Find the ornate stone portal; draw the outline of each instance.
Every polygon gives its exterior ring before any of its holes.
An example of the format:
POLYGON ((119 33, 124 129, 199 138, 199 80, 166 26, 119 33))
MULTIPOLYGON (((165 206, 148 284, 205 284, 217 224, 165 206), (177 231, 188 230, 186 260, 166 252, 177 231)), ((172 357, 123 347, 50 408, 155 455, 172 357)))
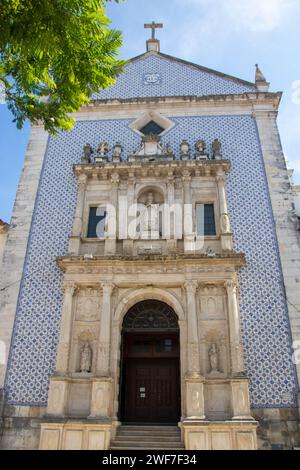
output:
MULTIPOLYGON (((130 191, 133 184, 136 201, 144 201, 141 226, 142 234, 154 231, 167 258, 158 253, 149 257, 144 251, 134 256, 141 247, 139 238, 131 241, 131 252, 127 241, 115 240, 120 254, 83 258, 81 252, 89 249, 86 241, 79 241, 78 252, 58 259, 58 263, 65 275, 65 290, 56 368, 56 374, 51 378, 47 411, 42 428, 40 448, 108 448, 120 422, 120 381, 122 366, 122 321, 132 307, 145 300, 161 302, 161 311, 131 321, 135 328, 151 331, 165 322, 167 330, 171 332, 174 325, 166 320, 162 305, 168 305, 177 317, 180 334, 179 348, 180 358, 180 415, 178 419, 186 449, 208 449, 213 448, 236 449, 254 449, 256 445, 256 423, 251 416, 248 392, 248 381, 244 373, 239 321, 237 272, 245 263, 243 255, 234 253, 222 238, 232 236, 225 229, 221 215, 226 207, 224 176, 221 172, 222 162, 194 161, 186 176, 185 162, 177 162, 177 194, 182 191, 182 202, 201 199, 202 183, 200 172, 210 177, 211 197, 216 198, 215 209, 220 218, 218 231, 220 235, 196 252, 180 251, 180 243, 174 246, 158 232, 158 211, 154 196, 161 202, 165 198, 173 199, 174 179, 169 179, 168 187, 164 188, 165 170, 170 174, 167 162, 155 168, 156 178, 150 182, 148 172, 136 170, 134 179, 125 186, 128 198, 132 198, 130 191)), ((91 170, 97 165, 85 165, 74 169, 82 180, 85 174, 85 203, 79 191, 78 204, 84 215, 91 184, 94 198, 95 188, 91 170)), ((113 187, 123 185, 123 163, 115 163, 110 181, 113 187)), ((142 243, 151 246, 155 241, 142 236, 142 243)), ((85 219, 77 207, 76 215, 80 221, 85 219)), ((110 163, 96 171, 108 171, 110 163)), ((106 191, 107 197, 114 197, 113 191, 106 191)), ((78 233, 79 225, 74 225, 74 233, 78 233)), ((105 245, 107 240, 99 241, 97 245, 105 245)), ((149 173, 154 170, 149 162, 149 173)), ((103 194, 99 184, 99 193, 103 194)))

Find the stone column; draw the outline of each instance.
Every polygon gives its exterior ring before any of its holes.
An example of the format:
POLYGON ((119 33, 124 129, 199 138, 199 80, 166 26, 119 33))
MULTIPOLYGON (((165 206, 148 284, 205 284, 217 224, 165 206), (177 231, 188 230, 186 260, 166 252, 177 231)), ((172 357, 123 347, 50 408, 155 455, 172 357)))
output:
POLYGON ((229 320, 230 338, 231 364, 232 375, 235 376, 243 375, 244 371, 243 355, 242 350, 240 329, 239 312, 237 297, 237 286, 236 282, 232 280, 228 280, 225 284, 227 292, 228 316, 229 320))
POLYGON ((174 193, 174 177, 173 172, 168 172, 167 189, 167 200, 165 205, 164 216, 164 221, 163 221, 165 228, 166 233, 165 236, 167 241, 168 253, 176 252, 177 248, 177 233, 175 225, 176 223, 176 209, 174 209, 175 196, 174 193))
POLYGON ((183 187, 183 192, 184 214, 184 225, 183 229, 184 235, 184 251, 193 251, 195 247, 195 234, 193 230, 193 220, 192 205, 191 182, 191 178, 189 170, 185 170, 182 177, 183 187))
POLYGON ((76 288, 75 284, 71 283, 66 283, 64 287, 64 296, 60 326, 60 334, 57 354, 56 365, 56 374, 60 376, 64 376, 68 374, 69 368, 69 360, 71 336, 72 329, 73 311, 73 296, 76 288))
POLYGON ((127 201, 128 205, 127 210, 127 238, 123 242, 123 248, 124 254, 129 255, 133 255, 133 248, 134 238, 137 233, 132 233, 133 231, 132 222, 135 218, 134 209, 134 187, 135 177, 134 173, 130 173, 127 182, 127 201))
POLYGON ((225 176, 223 172, 217 174, 216 178, 218 190, 219 203, 220 213, 220 220, 221 242, 221 247, 223 251, 232 251, 233 247, 232 246, 232 235, 231 231, 226 198, 225 183, 225 176))
POLYGON ((205 418, 204 409, 204 379, 200 374, 200 366, 199 347, 196 297, 197 283, 194 281, 187 281, 184 285, 186 290, 187 302, 187 356, 187 374, 185 379, 186 385, 186 413, 187 419, 199 419, 203 420, 205 418))
POLYGON ((105 254, 116 254, 117 228, 117 222, 118 200, 119 177, 118 173, 113 173, 111 176, 111 186, 110 203, 107 209, 107 237, 105 241, 105 254))
POLYGON ((110 282, 104 282, 102 285, 103 292, 102 309, 100 325, 100 329, 97 354, 96 375, 99 377, 110 377, 110 364, 109 366, 110 358, 111 324, 111 297, 114 287, 114 285, 110 282))
POLYGON ((80 248, 80 238, 82 234, 82 223, 84 206, 86 189, 87 181, 87 175, 81 174, 78 178, 78 186, 77 203, 74 220, 73 228, 69 243, 69 254, 79 254, 80 248))

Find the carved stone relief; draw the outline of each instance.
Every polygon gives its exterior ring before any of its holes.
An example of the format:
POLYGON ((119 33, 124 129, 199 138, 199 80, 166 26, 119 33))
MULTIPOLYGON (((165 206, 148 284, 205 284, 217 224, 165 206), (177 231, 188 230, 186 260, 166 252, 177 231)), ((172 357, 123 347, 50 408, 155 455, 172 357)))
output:
POLYGON ((94 321, 98 321, 100 317, 101 311, 101 299, 98 290, 92 289, 82 289, 79 293, 77 298, 76 309, 76 314, 75 319, 78 321, 85 321, 89 322, 94 321))

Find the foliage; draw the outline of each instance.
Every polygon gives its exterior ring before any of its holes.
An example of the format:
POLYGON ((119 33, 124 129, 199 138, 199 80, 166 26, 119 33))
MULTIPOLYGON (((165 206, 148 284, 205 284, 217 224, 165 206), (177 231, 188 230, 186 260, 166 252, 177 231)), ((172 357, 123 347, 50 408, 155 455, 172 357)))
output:
POLYGON ((42 122, 46 130, 53 134, 59 129, 68 130, 72 128, 75 120, 68 115, 88 103, 92 94, 102 88, 106 88, 114 83, 115 79, 122 69, 124 62, 117 59, 118 50, 122 43, 120 32, 109 28, 109 20, 106 15, 105 7, 109 0, 0 0, 0 82, 4 86, 6 102, 13 115, 18 129, 22 127, 27 118, 33 123, 42 122))

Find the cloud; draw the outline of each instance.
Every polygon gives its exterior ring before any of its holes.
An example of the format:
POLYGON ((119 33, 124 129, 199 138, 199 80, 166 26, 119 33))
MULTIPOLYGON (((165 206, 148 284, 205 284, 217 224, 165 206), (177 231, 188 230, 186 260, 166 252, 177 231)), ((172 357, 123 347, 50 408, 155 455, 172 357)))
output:
POLYGON ((254 32, 264 31, 266 32, 271 31, 279 27, 289 14, 291 10, 296 4, 296 0, 226 0, 224 3, 224 11, 227 16, 235 25, 237 30, 243 30, 245 29, 254 32))
POLYGON ((300 8, 300 2, 297 0, 175 0, 179 17, 180 15, 180 9, 185 20, 177 32, 177 36, 183 39, 175 46, 178 53, 190 59, 198 55, 199 48, 208 56, 213 53, 215 55, 219 53, 222 55, 222 49, 228 41, 234 40, 238 40, 241 34, 246 37, 252 34, 257 36, 261 34, 269 33, 281 27, 288 21, 296 16, 295 10, 300 8), (216 51, 216 41, 220 45, 216 51))

